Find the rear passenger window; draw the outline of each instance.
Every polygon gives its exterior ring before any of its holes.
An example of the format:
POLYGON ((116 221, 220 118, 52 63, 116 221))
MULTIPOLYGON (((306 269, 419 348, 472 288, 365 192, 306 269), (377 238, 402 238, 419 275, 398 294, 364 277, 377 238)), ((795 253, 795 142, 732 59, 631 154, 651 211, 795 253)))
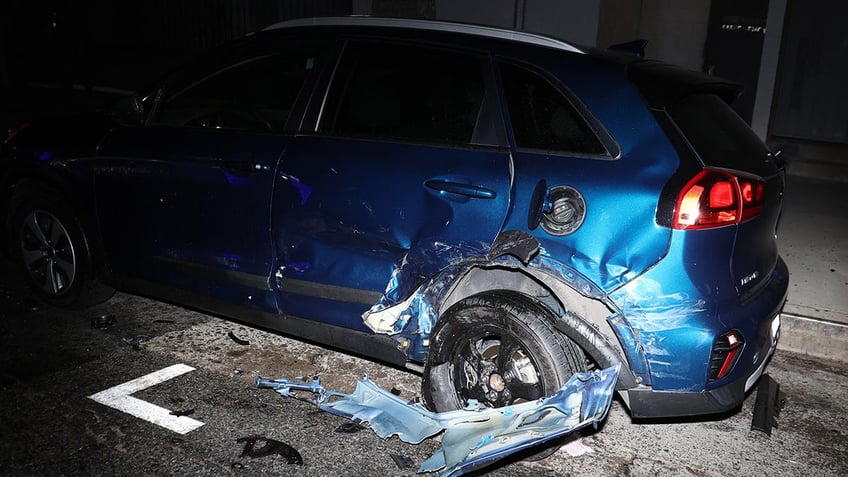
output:
POLYGON ((500 70, 516 145, 521 148, 588 154, 606 154, 606 150, 590 127, 568 99, 548 81, 536 73, 509 63, 500 63, 500 70))
POLYGON ((327 109, 330 113, 322 119, 321 131, 337 135, 383 138, 442 143, 471 143, 485 91, 480 57, 442 50, 403 45, 359 44, 348 48, 329 96, 327 109))

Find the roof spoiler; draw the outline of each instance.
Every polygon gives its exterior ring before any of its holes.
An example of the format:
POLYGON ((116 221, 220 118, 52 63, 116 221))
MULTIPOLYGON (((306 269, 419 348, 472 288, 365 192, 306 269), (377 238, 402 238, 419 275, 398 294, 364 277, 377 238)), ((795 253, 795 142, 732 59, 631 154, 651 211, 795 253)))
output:
POLYGON ((648 43, 648 40, 642 39, 637 39, 632 41, 612 45, 608 47, 608 50, 633 56, 641 57, 645 57, 645 49, 648 43))

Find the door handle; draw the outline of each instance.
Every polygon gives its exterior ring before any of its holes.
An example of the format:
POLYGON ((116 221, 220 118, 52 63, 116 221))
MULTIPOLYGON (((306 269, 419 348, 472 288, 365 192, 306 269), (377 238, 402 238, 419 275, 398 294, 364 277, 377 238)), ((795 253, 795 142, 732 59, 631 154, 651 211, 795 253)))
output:
POLYGON ((429 179, 424 182, 424 186, 440 192, 445 192, 457 194, 474 198, 478 198, 491 199, 496 197, 496 191, 484 187, 471 184, 460 183, 441 179, 429 179))

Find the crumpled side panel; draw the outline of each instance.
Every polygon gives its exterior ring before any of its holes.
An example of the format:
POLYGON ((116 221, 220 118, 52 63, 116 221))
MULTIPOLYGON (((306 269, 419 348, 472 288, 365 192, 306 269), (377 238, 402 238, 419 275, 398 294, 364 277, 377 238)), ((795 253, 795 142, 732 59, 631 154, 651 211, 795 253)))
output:
POLYGON ((362 315, 365 324, 376 333, 402 336, 410 342, 406 352, 413 360, 423 360, 427 352, 426 343, 438 317, 439 306, 453 286, 462 276, 474 267, 533 268, 568 284, 583 295, 594 298, 604 298, 604 292, 590 280, 575 270, 557 261, 536 243, 536 249, 530 254, 526 240, 536 241, 530 235, 513 231, 504 231, 493 244, 463 242, 452 244, 437 241, 419 247, 409 252, 394 270, 381 300, 362 315), (514 253, 508 246, 512 243, 518 244, 521 254, 514 253))
POLYGON ((418 468, 418 472, 440 472, 441 476, 459 475, 485 466, 514 453, 565 435, 578 429, 601 422, 608 412, 620 368, 620 364, 603 370, 576 374, 554 395, 537 400, 500 408, 487 408, 472 400, 466 409, 442 413, 432 413, 417 403, 412 404, 376 385, 366 377, 358 381, 354 392, 350 395, 325 390, 317 379, 310 382, 302 382, 277 379, 257 378, 257 386, 264 388, 271 388, 282 395, 310 402, 327 412, 347 418, 357 423, 366 423, 382 438, 397 436, 404 442, 416 444, 443 431, 441 448, 418 468), (306 392, 312 396, 301 396, 299 392, 306 392))

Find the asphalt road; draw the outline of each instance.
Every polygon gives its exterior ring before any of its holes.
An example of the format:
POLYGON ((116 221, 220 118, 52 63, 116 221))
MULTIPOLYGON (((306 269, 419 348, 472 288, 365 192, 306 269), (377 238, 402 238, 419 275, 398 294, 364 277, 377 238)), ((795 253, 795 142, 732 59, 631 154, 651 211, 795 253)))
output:
MULTIPOLYGON (((320 411, 313 406, 255 386, 256 375, 293 378, 320 375, 325 388, 349 393, 364 372, 380 385, 411 399, 417 396, 420 379, 416 375, 189 310, 120 292, 107 303, 86 310, 68 311, 38 305, 9 264, 2 261, 0 271, 0 475, 303 475, 374 476, 415 475, 415 468, 440 446, 435 438, 413 446, 392 438, 383 441, 367 428, 351 433, 346 420, 320 411), (196 369, 131 395, 203 423, 200 428, 181 434, 94 401, 88 396, 179 363, 196 369), (256 438, 255 451, 271 439, 289 445, 261 458, 244 455, 245 438, 256 438), (298 452, 303 464, 290 464, 291 448, 298 452)), ((543 462, 514 462, 489 470, 491 475, 686 476, 785 475, 848 475, 848 369, 843 365, 808 360, 779 351, 768 369, 786 395, 786 405, 771 436, 750 429, 754 394, 739 410, 715 419, 680 422, 632 423, 619 401, 613 403, 609 418, 599 430, 583 437, 571 447, 590 452, 574 457, 564 448, 543 462)))

